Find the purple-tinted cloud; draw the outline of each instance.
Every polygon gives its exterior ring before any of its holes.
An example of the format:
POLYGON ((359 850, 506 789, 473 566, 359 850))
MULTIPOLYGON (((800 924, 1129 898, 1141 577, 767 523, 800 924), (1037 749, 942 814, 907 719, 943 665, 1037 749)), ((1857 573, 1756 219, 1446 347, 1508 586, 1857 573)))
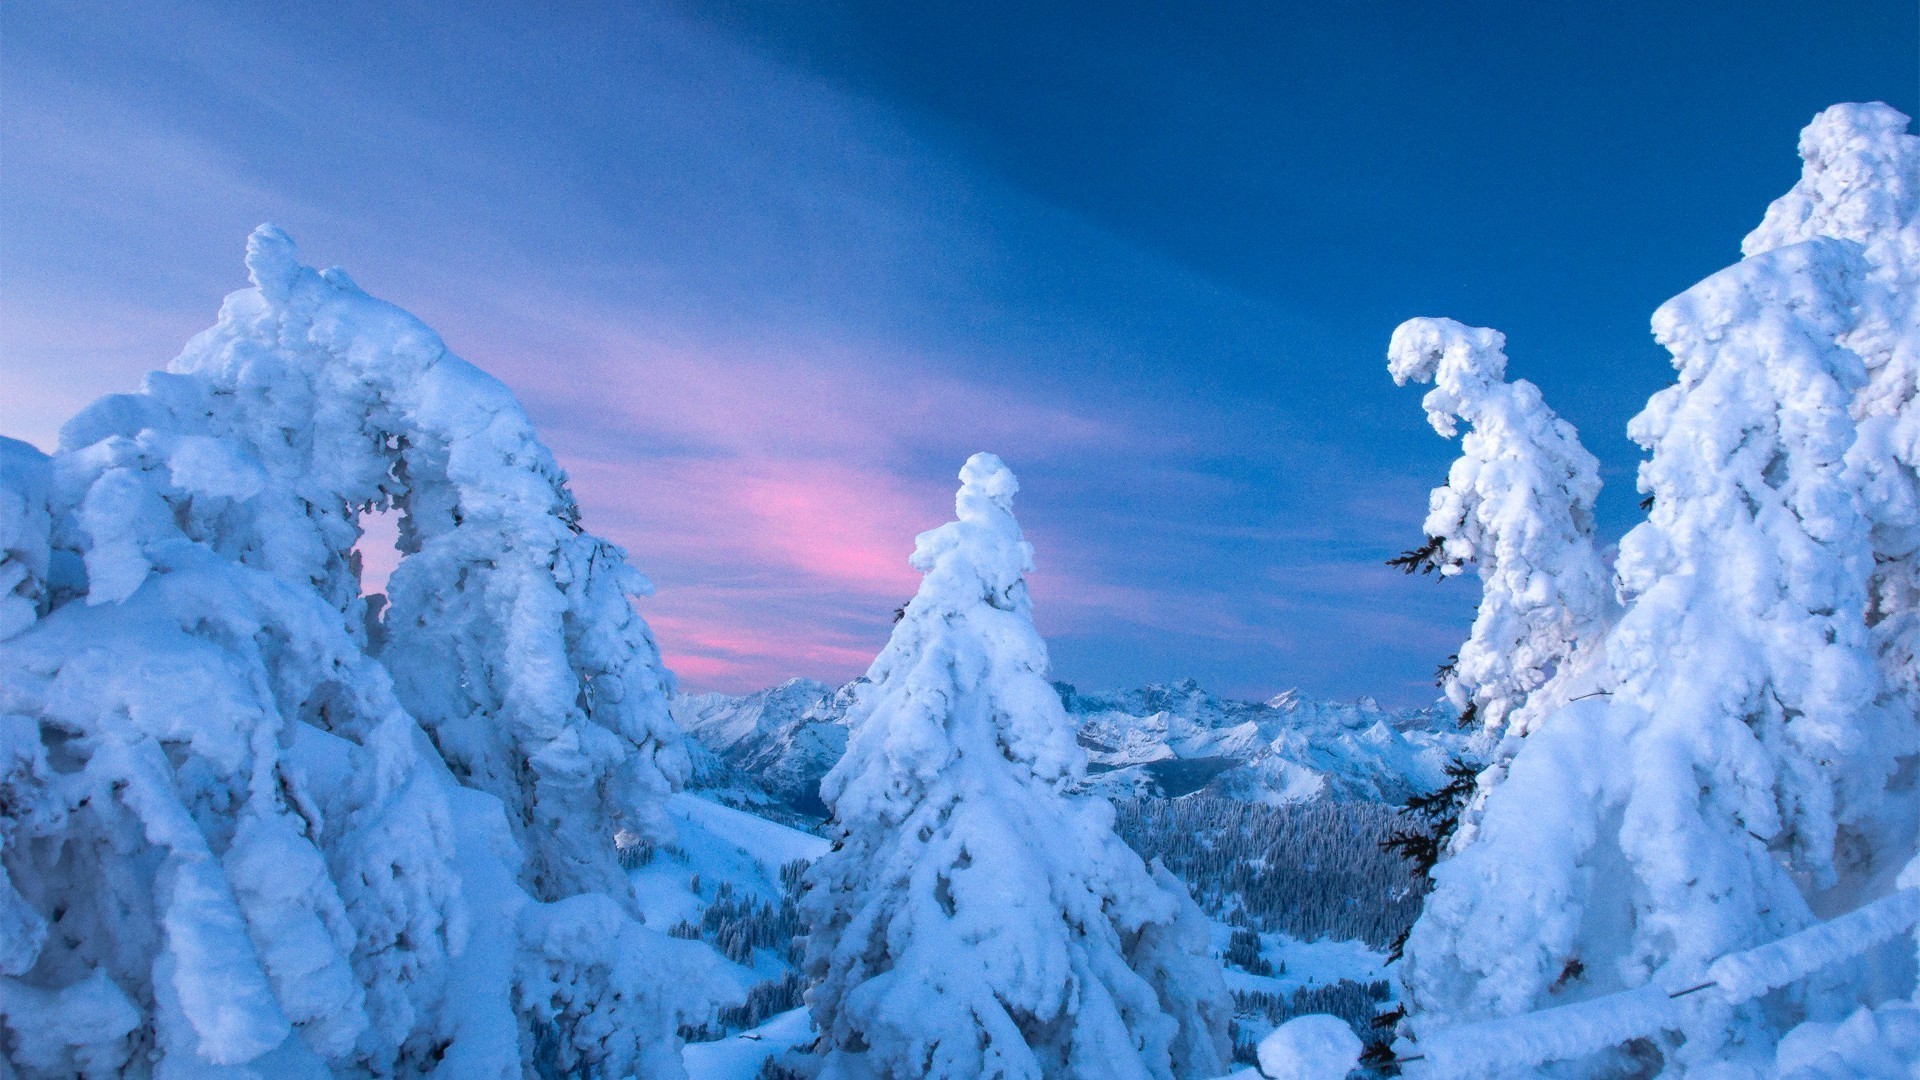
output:
MULTIPOLYGON (((132 7, 110 14, 52 8, 8 15, 9 92, 0 113, 10 164, 0 177, 0 429, 49 446, 62 420, 97 394, 131 388, 206 323, 239 279, 239 242, 262 219, 289 227, 314 263, 341 262, 371 291, 412 310, 517 393, 572 478, 591 527, 623 544, 659 588, 641 607, 687 686, 741 690, 800 673, 840 679, 863 670, 919 578, 905 563, 916 534, 949 519, 956 468, 977 449, 1001 453, 1024 481, 1018 511, 1036 545, 1035 608, 1065 678, 1098 685, 1195 674, 1231 692, 1266 693, 1297 682, 1336 695, 1416 686, 1460 624, 1460 609, 1417 591, 1382 617, 1385 637, 1356 648, 1349 599, 1370 606, 1387 586, 1368 567, 1416 532, 1426 484, 1351 432, 1328 387, 1337 367, 1299 316, 1223 288, 966 164, 898 116, 676 15, 642 9, 594 30, 619 45, 619 76, 586 87, 582 67, 551 60, 588 35, 558 23, 509 32, 444 27, 431 64, 401 47, 411 32, 353 37, 354 23, 132 7)), ((1447 450, 1420 433, 1431 476, 1447 450)), ((1364 377, 1390 395, 1375 349, 1364 377)), ((1420 434, 1411 400, 1390 422, 1420 434)))

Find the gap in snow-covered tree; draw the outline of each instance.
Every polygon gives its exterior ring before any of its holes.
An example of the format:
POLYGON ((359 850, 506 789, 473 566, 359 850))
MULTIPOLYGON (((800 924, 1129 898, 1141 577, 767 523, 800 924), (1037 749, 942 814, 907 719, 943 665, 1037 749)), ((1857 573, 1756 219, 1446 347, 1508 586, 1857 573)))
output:
MULTIPOLYGON (((399 545, 404 515, 395 508, 362 510, 355 521, 361 534, 353 549, 355 554, 362 595, 368 597, 378 595, 384 598, 390 577, 402 557, 399 545)), ((368 616, 378 618, 381 613, 373 610, 368 616)))
POLYGON ((925 577, 852 706, 847 750, 821 788, 833 816, 834 849, 810 868, 807 892, 809 1004, 821 1032, 822 1077, 1076 1077, 1105 1080, 1213 1076, 1224 1071, 1230 1002, 1208 947, 1206 920, 1171 873, 1143 863, 1113 832, 1113 810, 1104 800, 1069 795, 1086 762, 1048 676, 1047 650, 1033 626, 1025 577, 1033 556, 1012 515, 1015 477, 996 457, 978 453, 962 468, 956 521, 919 536, 911 562, 925 577))
POLYGON ((660 800, 685 771, 656 648, 625 596, 646 589, 617 549, 583 531, 563 477, 506 388, 450 353, 428 327, 359 291, 343 273, 302 267, 284 233, 263 226, 248 243, 251 288, 228 296, 219 321, 137 393, 107 396, 67 423, 52 459, 10 442, 0 457, 0 573, 9 584, 0 649, 0 776, 10 810, 0 826, 1 914, 0 1001, 9 1065, 23 1076, 220 1075, 680 1075, 678 1027, 703 1020, 730 991, 710 950, 643 926, 615 847, 619 830, 663 836, 660 800), (401 513, 392 607, 373 612, 354 567, 362 514, 390 507, 401 513))

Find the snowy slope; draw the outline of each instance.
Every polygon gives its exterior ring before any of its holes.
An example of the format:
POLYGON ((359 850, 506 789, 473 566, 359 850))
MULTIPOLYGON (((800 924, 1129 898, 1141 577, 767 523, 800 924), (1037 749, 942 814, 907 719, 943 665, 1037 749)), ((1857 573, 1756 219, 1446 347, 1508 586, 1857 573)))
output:
POLYGON ((1092 785, 1110 795, 1180 795, 1203 788, 1232 797, 1275 804, 1318 798, 1398 802, 1411 793, 1439 786, 1448 757, 1463 750, 1465 738, 1454 729, 1454 712, 1443 704, 1417 710, 1386 710, 1369 697, 1352 703, 1303 702, 1291 690, 1262 704, 1221 699, 1191 681, 1113 693, 1083 694, 1062 686, 1063 701, 1081 725, 1080 740, 1096 770, 1092 785))
POLYGON ((771 688, 742 696, 715 694, 676 697, 672 703, 673 718, 711 757, 696 757, 694 784, 702 788, 732 788, 740 793, 741 801, 756 811, 752 785, 793 810, 816 817, 826 816, 819 795, 819 781, 845 751, 847 731, 843 721, 854 691, 863 679, 837 689, 816 680, 796 678, 771 688))
MULTIPOLYGON (((770 946, 753 947, 743 961, 731 958, 726 966, 741 996, 760 986, 766 995, 797 974, 785 947, 795 926, 781 920, 780 909, 791 897, 792 865, 819 857, 828 847, 820 838, 692 794, 669 796, 665 809, 676 833, 673 842, 643 851, 629 875, 649 926, 681 936, 691 936, 697 927, 700 939, 717 944, 722 936, 755 922, 781 937, 770 946), (714 917, 731 906, 759 914, 714 917)), ((798 984, 791 984, 774 1015, 747 1019, 727 1014, 699 1040, 689 1042, 682 1056, 691 1080, 723 1080, 755 1078, 769 1054, 812 1041, 813 1031, 805 1010, 797 1001, 798 984)))
MULTIPOLYGON (((1302 702, 1291 691, 1262 704, 1222 699, 1189 682, 1090 695, 1056 684, 1090 762, 1089 787, 1109 796, 1177 796, 1204 788, 1230 797, 1275 804, 1321 798, 1398 802, 1416 790, 1430 790, 1442 782, 1441 768, 1466 743, 1447 704, 1412 710, 1387 710, 1368 698, 1352 703, 1302 702)), ((763 812, 753 801, 762 793, 802 814, 819 814, 818 783, 845 749, 844 713, 864 684, 860 679, 836 689, 816 680, 797 679, 743 697, 715 694, 676 697, 673 716, 706 753, 695 752, 694 786, 728 791, 725 801, 763 812)))

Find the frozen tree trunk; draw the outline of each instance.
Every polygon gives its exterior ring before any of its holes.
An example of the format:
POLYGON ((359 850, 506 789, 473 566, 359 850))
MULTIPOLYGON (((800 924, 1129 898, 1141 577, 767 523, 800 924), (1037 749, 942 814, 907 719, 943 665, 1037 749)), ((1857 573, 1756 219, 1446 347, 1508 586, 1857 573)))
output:
POLYGON ((1010 511, 1016 480, 997 458, 982 453, 966 462, 957 499, 958 521, 921 535, 911 562, 926 575, 850 713, 849 749, 821 787, 834 816, 835 846, 809 873, 807 968, 816 985, 807 998, 823 1034, 824 1077, 1200 1078, 1224 1072, 1228 1006, 1220 971, 1207 955, 1205 921, 1169 874, 1154 875, 1114 834, 1109 804, 1067 794, 1084 770, 1084 757, 1047 674, 1047 652, 1032 624, 1025 578, 1032 556, 1010 511))

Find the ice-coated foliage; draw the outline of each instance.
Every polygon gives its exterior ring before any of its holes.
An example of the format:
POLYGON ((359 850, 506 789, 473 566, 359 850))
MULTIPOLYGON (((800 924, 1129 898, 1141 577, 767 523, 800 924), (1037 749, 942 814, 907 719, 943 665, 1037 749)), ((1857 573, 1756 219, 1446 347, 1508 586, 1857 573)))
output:
POLYGON ((1905 738, 1875 705, 1877 680, 1865 625, 1866 583, 1873 564, 1866 523, 1844 469, 1855 431, 1847 405, 1865 377, 1859 358, 1836 342, 1850 327, 1863 268, 1852 245, 1821 238, 1753 256, 1672 300, 1655 314, 1655 335, 1673 352, 1680 383, 1656 395, 1628 431, 1651 452, 1640 483, 1655 499, 1649 521, 1623 539, 1617 570, 1631 605, 1608 646, 1617 702, 1647 715, 1636 737, 1634 786, 1623 809, 1623 847, 1648 892, 1647 928, 1630 954, 1649 970, 1673 964, 1688 968, 1772 936, 1806 917, 1795 873, 1822 889, 1835 884, 1835 827, 1869 808, 1892 769, 1892 750, 1905 738))
MULTIPOLYGON (((1600 645, 1605 693, 1543 716, 1511 760, 1508 778, 1488 796, 1476 841, 1434 871, 1436 886, 1410 938, 1403 977, 1424 1032, 1473 1018, 1509 1016, 1651 984, 1672 991, 1711 981, 1715 963, 1732 953, 1771 958, 1790 940, 1795 977, 1761 1000, 1709 993, 1675 1010, 1648 991, 1651 1042, 1615 1045, 1573 1067, 1576 1075, 1773 1067, 1773 1044, 1800 1019, 1827 1026, 1886 996, 1913 992, 1912 960, 1895 944, 1859 967, 1840 949, 1810 960, 1802 953, 1839 931, 1788 936, 1885 894, 1915 843, 1900 784, 1915 746, 1914 714, 1887 685, 1913 676, 1897 645, 1900 560, 1912 554, 1895 519, 1912 468, 1893 432, 1908 421, 1902 406, 1876 404, 1914 396, 1912 369, 1886 376, 1913 355, 1911 275, 1900 298, 1889 283, 1907 272, 1917 158, 1899 116, 1881 106, 1842 106, 1821 115, 1803 137, 1807 175, 1747 243, 1748 257, 1661 306, 1654 334, 1673 354, 1677 383, 1655 395, 1628 431, 1652 455, 1639 474, 1651 515, 1622 541, 1616 572, 1625 612, 1600 645)), ((1513 1028, 1515 1042, 1470 1074, 1521 1067, 1528 1039, 1572 1055, 1626 1042, 1564 1010, 1560 1021, 1513 1028)), ((1459 1053, 1489 1054, 1500 1033, 1490 1028, 1459 1053)))
MULTIPOLYGON (((262 229, 250 243, 248 264, 258 288, 230 297, 218 325, 192 342, 171 371, 205 380, 205 396, 269 402, 269 416, 305 398, 313 415, 289 454, 261 429, 236 431, 272 477, 268 496, 306 499, 332 517, 366 507, 399 512, 401 555, 372 647, 392 673, 401 701, 426 728, 457 778, 501 798, 529 857, 523 881, 540 898, 622 888, 610 837, 621 828, 650 836, 662 830, 658 801, 685 773, 685 755, 665 707, 666 675, 651 637, 626 597, 651 591, 617 548, 583 531, 564 477, 505 386, 451 354, 433 332, 399 310, 363 294, 337 271, 317 273, 299 265, 284 233, 262 229), (573 827, 588 818, 605 821, 614 831, 573 827)), ((278 561, 322 581, 323 571, 338 578, 344 547, 278 561)), ((328 590, 349 604, 360 590, 350 575, 328 590)), ((271 534, 260 547, 288 546, 271 534)))
POLYGON ((1450 439, 1462 420, 1471 426, 1445 485, 1433 490, 1425 530, 1430 542, 1421 565, 1452 577, 1472 565, 1482 582, 1482 597, 1472 631, 1440 681, 1456 707, 1475 715, 1490 734, 1512 725, 1517 736, 1567 696, 1541 690, 1571 670, 1597 641, 1612 608, 1608 578, 1594 542, 1594 503, 1600 488, 1597 461, 1581 445, 1574 429, 1545 404, 1538 388, 1528 380, 1505 381, 1504 336, 1491 329, 1469 327, 1450 319, 1416 318, 1397 327, 1389 345, 1389 370, 1397 384, 1432 383, 1422 402, 1434 431, 1450 439))
MULTIPOLYGON (((1889 722, 1884 733, 1890 753, 1910 757, 1920 746, 1920 139, 1908 133, 1909 118, 1883 103, 1836 105, 1819 114, 1800 136, 1803 176, 1791 191, 1770 206, 1761 225, 1743 240, 1743 252, 1751 256, 1822 236, 1857 244, 1866 269, 1853 325, 1841 340, 1862 360, 1868 378, 1851 403, 1857 434, 1846 460, 1869 522, 1874 561, 1867 612, 1889 722)), ((1777 1067, 1781 1077, 1893 1076, 1920 1056, 1920 1010, 1898 1003, 1860 1011, 1843 1023, 1811 1021, 1782 1040, 1777 1067)), ((1909 764, 1888 791, 1853 824, 1856 874, 1871 878, 1920 851, 1920 810, 1909 764)))
POLYGON ((676 1076, 678 1026, 711 1010, 715 957, 639 924, 615 851, 614 830, 650 828, 678 768, 657 653, 621 591, 640 587, 616 550, 581 532, 561 475, 504 387, 448 352, 432 331, 333 272, 301 267, 285 234, 265 226, 248 243, 253 288, 230 295, 218 321, 138 393, 105 397, 68 423, 50 463, 13 443, 0 447, 0 570, 10 586, 0 644, 0 886, 0 1011, 9 1063, 25 1077, 117 1074, 271 1076, 454 1074, 501 1078, 538 1070, 676 1076), (403 513, 403 557, 385 613, 359 595, 358 516, 389 506, 403 513), (465 682, 434 681, 455 666, 465 682))
POLYGON ((1086 761, 1048 676, 1047 650, 1032 624, 1026 578, 1032 555, 1012 515, 1015 478, 996 457, 979 453, 962 469, 956 521, 919 536, 911 563, 926 575, 850 712, 848 749, 821 786, 833 819, 834 850, 812 865, 803 911, 808 921, 809 1004, 822 1033, 823 1076, 911 1078, 1202 1078, 1223 1073, 1231 1008, 1220 973, 1208 956, 1205 919, 1164 869, 1151 870, 1112 833, 1113 809, 1103 800, 1068 795, 1086 761))

